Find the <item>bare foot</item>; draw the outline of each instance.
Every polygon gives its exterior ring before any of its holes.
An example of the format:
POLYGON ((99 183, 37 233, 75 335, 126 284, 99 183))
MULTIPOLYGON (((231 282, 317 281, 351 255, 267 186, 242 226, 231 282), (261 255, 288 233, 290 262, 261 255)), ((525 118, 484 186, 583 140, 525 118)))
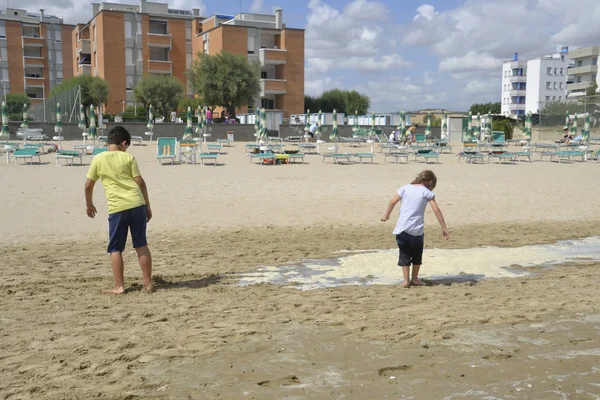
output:
POLYGON ((407 288, 409 288, 411 286, 411 282, 409 281, 405 281, 402 283, 402 287, 407 288))
POLYGON ((116 287, 116 288, 109 290, 105 290, 104 293, 109 294, 118 295, 126 293, 123 287, 116 287))
POLYGON ((153 284, 148 284, 150 285, 145 286, 143 290, 147 293, 153 293, 155 292, 155 288, 153 284))
POLYGON ((427 286, 427 284, 419 279, 412 279, 411 281, 412 285, 417 286, 427 286))

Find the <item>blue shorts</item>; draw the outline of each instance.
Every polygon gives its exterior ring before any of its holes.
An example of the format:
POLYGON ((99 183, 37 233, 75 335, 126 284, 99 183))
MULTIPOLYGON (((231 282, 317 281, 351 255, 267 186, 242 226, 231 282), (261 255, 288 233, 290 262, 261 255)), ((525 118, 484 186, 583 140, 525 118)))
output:
POLYGON ((424 245, 424 235, 414 236, 404 232, 396 235, 397 244, 399 248, 399 259, 398 266, 422 265, 422 257, 424 245))
POLYGON ((139 248, 147 245, 146 231, 147 223, 147 209, 146 204, 138 207, 111 214, 110 213, 108 218, 109 228, 109 242, 107 252, 110 253, 124 251, 127 239, 128 229, 131 233, 133 248, 139 248))

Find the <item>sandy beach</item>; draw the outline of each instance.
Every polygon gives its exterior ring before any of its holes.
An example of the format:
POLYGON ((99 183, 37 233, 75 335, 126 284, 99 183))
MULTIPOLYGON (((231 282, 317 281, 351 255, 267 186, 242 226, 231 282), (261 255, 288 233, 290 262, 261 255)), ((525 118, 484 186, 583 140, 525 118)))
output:
MULTIPOLYGON (((392 232, 398 209, 387 224, 379 220, 395 191, 426 167, 438 175, 437 200, 451 232, 451 240, 443 241, 433 213, 426 212, 426 248, 465 249, 485 246, 516 247, 598 236, 599 163, 559 163, 544 162, 473 165, 457 161, 456 154, 442 154, 439 164, 385 162, 379 152, 373 164, 335 165, 308 154, 304 164, 265 166, 251 163, 241 142, 220 155, 220 165, 156 165, 154 145, 131 146, 148 186, 154 215, 148 229, 157 291, 151 295, 141 292, 141 275, 132 249, 125 251, 127 295, 114 297, 100 293, 113 283, 106 251, 107 213, 101 185, 97 185, 94 197, 99 213, 94 220, 86 218, 82 187, 91 157, 84 158, 84 166, 54 166, 54 155, 42 155, 42 165, 8 165, 0 153, 0 203, 3 209, 0 231, 0 399, 308 399, 486 399, 595 399, 600 392, 599 331, 600 272, 597 260, 581 259, 552 267, 530 266, 528 276, 470 281, 457 280, 431 281, 429 287, 404 289, 396 285, 362 285, 306 290, 269 284, 239 286, 238 274, 314 259, 338 258, 341 251, 384 250, 396 248, 392 232)), ((465 266, 478 261, 465 259, 465 266)))

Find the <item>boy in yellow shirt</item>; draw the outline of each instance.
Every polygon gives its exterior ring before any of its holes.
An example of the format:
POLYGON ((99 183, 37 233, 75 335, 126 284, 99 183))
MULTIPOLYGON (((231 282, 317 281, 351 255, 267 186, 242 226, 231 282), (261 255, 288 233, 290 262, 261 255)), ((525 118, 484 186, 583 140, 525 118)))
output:
POLYGON ((152 267, 152 260, 150 251, 147 245, 146 232, 147 223, 152 217, 146 184, 141 176, 136 159, 126 151, 131 142, 130 133, 124 128, 116 125, 108 134, 108 151, 98 154, 93 159, 88 172, 85 187, 86 212, 90 218, 94 218, 97 212, 93 202, 93 189, 97 180, 101 178, 108 204, 109 242, 107 251, 110 255, 111 263, 115 281, 115 288, 107 292, 113 294, 121 294, 125 293, 124 284, 124 264, 122 254, 125 248, 128 230, 131 231, 133 246, 136 250, 143 277, 144 288, 150 292, 154 290, 151 279, 152 267))

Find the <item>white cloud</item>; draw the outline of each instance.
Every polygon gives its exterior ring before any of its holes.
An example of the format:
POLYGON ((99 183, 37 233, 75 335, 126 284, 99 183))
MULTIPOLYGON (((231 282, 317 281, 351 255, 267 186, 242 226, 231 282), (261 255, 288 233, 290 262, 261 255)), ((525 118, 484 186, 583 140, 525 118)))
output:
POLYGON ((436 79, 435 79, 433 74, 427 71, 426 70, 423 74, 423 81, 424 85, 429 86, 433 85, 436 83, 436 79))
POLYGON ((461 56, 443 58, 439 64, 439 70, 443 72, 471 71, 476 70, 484 70, 495 69, 499 70, 502 64, 502 60, 492 57, 488 54, 484 53, 480 54, 474 51, 468 51, 465 55, 461 56))
POLYGON ((249 11, 252 13, 258 13, 262 12, 263 6, 263 0, 253 0, 250 6, 249 11))
POLYGON ((428 21, 431 21, 435 16, 439 14, 435 9, 435 7, 431 5, 427 4, 423 4, 417 8, 417 15, 414 16, 413 20, 416 21, 420 19, 424 19, 428 21))

